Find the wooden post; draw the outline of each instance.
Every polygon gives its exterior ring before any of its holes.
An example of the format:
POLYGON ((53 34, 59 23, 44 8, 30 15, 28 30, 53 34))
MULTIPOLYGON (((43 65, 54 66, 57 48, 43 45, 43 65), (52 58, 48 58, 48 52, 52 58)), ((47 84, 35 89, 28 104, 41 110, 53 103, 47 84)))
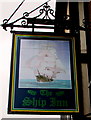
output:
MULTIPOLYGON (((82 81, 81 66, 81 58, 80 60, 81 56, 80 58, 81 54, 80 51, 81 53, 80 46, 80 33, 79 29, 77 30, 78 29, 74 29, 79 26, 79 11, 78 4, 80 3, 76 2, 70 2, 69 4, 70 14, 70 18, 72 22, 72 26, 70 31, 72 36, 75 36, 75 40, 76 50, 77 51, 76 54, 77 54, 76 58, 76 62, 78 65, 77 69, 78 75, 77 80, 78 78, 78 90, 79 102, 80 114, 84 115, 83 114, 83 90, 82 81)), ((75 115, 74 118, 76 117, 75 115)))
MULTIPOLYGON (((85 18, 87 26, 86 37, 87 48, 88 58, 88 68, 89 80, 90 83, 91 79, 91 29, 90 31, 91 27, 91 1, 89 2, 84 3, 84 8, 85 18)), ((90 105, 91 103, 91 85, 89 86, 90 92, 90 105)))
POLYGON ((64 34, 64 24, 63 26, 64 17, 67 13, 67 2, 56 2, 56 6, 55 17, 55 28, 54 32, 57 34, 61 34, 59 35, 64 34))

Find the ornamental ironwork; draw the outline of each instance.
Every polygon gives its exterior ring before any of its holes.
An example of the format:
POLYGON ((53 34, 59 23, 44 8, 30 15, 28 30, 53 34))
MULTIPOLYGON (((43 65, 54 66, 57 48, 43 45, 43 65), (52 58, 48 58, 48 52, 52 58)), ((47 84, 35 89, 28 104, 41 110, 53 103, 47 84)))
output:
POLYGON ((15 27, 28 28, 32 28, 34 26, 34 28, 50 28, 50 29, 53 27, 41 26, 35 26, 33 25, 35 24, 39 24, 50 25, 54 25, 55 15, 54 14, 54 10, 52 9, 51 8, 48 4, 48 2, 51 0, 49 0, 41 5, 30 12, 24 12, 22 17, 21 17, 10 23, 8 23, 11 18, 19 8, 24 2, 26 0, 23 0, 23 1, 14 12, 10 17, 9 19, 5 19, 3 20, 3 24, 2 25, 3 29, 8 30, 5 28, 10 27, 12 29, 15 27), (39 15, 38 13, 38 15, 33 17, 34 18, 30 18, 30 14, 37 10, 39 9, 39 15), (19 23, 17 22, 21 21, 21 24, 17 24, 15 23, 19 23), (42 18, 39 17, 42 16, 42 18), (40 9, 38 8, 42 8, 40 9))
POLYGON ((48 4, 50 0, 49 0, 36 8, 33 10, 29 12, 24 12, 22 16, 23 17, 21 17, 10 23, 9 22, 12 17, 13 17, 16 12, 21 6, 24 2, 26 0, 23 0, 21 3, 9 18, 10 19, 5 19, 3 20, 3 24, 0 26, 4 27, 2 28, 7 31, 7 27, 10 27, 11 28, 11 32, 15 27, 18 28, 16 27, 21 28, 32 28, 32 31, 34 31, 34 28, 38 28, 53 29, 56 27, 60 28, 61 29, 67 29, 69 30, 74 29, 75 33, 78 33, 80 29, 81 30, 85 31, 90 30, 91 32, 91 22, 89 22, 84 19, 83 18, 82 25, 82 26, 75 25, 75 24, 71 19, 70 15, 64 15, 61 25, 56 26, 58 25, 57 24, 55 20, 54 10, 51 8, 49 4, 48 4), (30 15, 32 13, 37 10, 38 10, 39 10, 39 14, 38 15, 31 18, 30 15), (45 25, 49 25, 49 26, 47 26, 45 25), (50 26, 50 25, 54 25, 52 26, 50 26), (39 25, 34 25, 37 24, 39 25), (42 27, 41 25, 42 23, 42 27))

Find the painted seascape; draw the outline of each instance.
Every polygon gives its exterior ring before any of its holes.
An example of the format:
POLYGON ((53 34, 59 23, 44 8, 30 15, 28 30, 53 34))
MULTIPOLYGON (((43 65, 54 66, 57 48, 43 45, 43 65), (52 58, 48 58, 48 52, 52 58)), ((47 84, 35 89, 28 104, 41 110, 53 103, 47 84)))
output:
POLYGON ((69 41, 63 41, 57 40, 59 41, 45 40, 21 40, 20 52, 20 56, 19 77, 19 88, 48 88, 57 89, 72 89, 71 73, 70 52, 70 48, 69 41))

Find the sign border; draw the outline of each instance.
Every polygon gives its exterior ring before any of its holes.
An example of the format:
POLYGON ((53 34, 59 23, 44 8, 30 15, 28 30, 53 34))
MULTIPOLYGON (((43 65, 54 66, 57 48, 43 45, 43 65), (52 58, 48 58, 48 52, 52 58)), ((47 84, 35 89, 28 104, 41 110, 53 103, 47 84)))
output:
POLYGON ((20 33, 14 33, 13 36, 12 51, 11 66, 10 81, 10 86, 9 97, 8 112, 10 114, 14 113, 21 114, 27 113, 28 115, 29 113, 36 114, 34 113, 39 114, 52 114, 50 113, 59 114, 66 114, 64 113, 70 114, 79 113, 79 107, 78 92, 78 85, 77 70, 76 55, 75 41, 75 37, 71 36, 61 36, 49 35, 43 34, 45 35, 37 35, 37 34, 35 35, 23 33, 24 34, 20 33), (74 70, 73 73, 74 71, 75 87, 75 93, 76 109, 74 110, 46 110, 42 109, 44 110, 40 109, 42 110, 36 109, 15 109, 14 107, 14 103, 15 87, 15 80, 16 64, 16 60, 17 52, 16 54, 17 44, 17 38, 19 38, 19 39, 23 37, 25 36, 25 37, 27 36, 36 38, 40 37, 39 38, 41 37, 44 38, 48 39, 46 38, 51 38, 68 39, 72 40, 73 54, 74 57, 73 58, 74 65, 72 66, 74 66, 74 70))

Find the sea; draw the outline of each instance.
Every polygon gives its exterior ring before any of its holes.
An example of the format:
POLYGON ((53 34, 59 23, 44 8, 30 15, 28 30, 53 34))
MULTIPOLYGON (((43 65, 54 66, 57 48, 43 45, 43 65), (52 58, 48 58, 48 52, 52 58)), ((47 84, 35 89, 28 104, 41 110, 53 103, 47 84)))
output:
POLYGON ((72 89, 72 85, 71 80, 56 80, 49 82, 37 82, 37 80, 35 79, 20 79, 19 82, 19 88, 44 88, 57 89, 72 89))

